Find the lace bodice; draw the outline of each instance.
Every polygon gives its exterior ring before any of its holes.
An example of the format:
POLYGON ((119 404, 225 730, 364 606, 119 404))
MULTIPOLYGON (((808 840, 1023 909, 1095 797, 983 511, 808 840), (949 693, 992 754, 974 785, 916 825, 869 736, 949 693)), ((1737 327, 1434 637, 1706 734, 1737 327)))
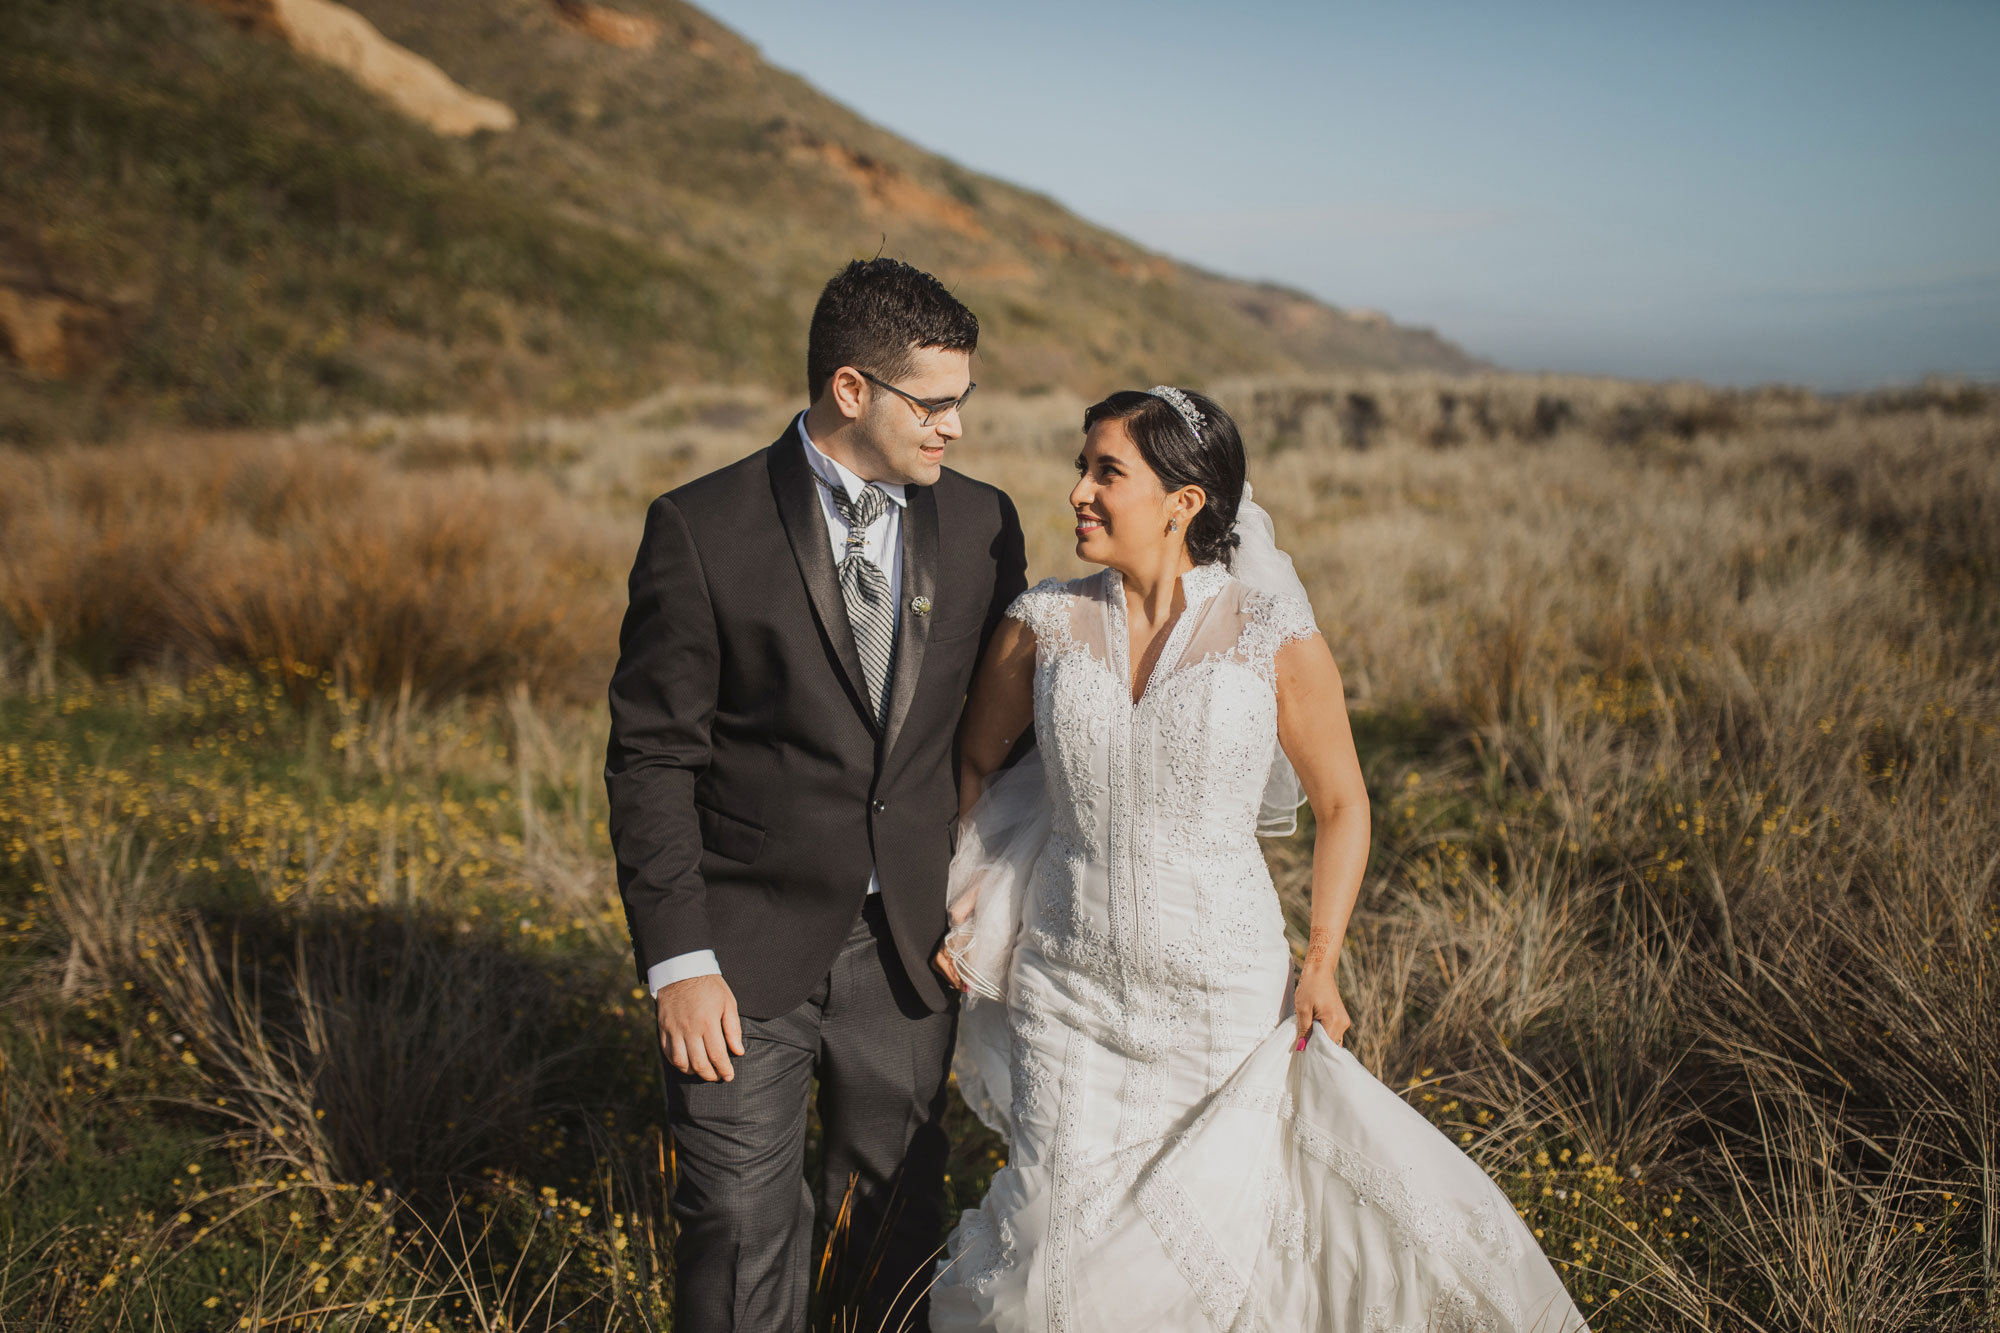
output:
MULTIPOLYGON (((1126 604, 1121 579, 1112 569, 1067 584, 1048 580, 1023 593, 1008 612, 1035 632, 1034 723, 1046 776, 1051 832, 1034 874, 1024 937, 1075 980, 1074 1011, 1096 1039, 1134 1059, 1148 1061, 1188 1039, 1188 1020, 1207 996, 1271 950, 1284 951, 1282 917, 1256 837, 1259 802, 1277 742, 1276 654, 1284 644, 1315 632, 1308 606, 1252 591, 1219 565, 1204 565, 1181 576, 1184 606, 1136 703, 1131 698, 1126 604)), ((1215 1030, 1213 1074, 1218 1081, 1272 1014, 1215 1030)), ((1016 1096, 1034 1097, 1036 1088, 1016 1086, 1016 1096)))
POLYGON ((1195 567, 1180 578, 1186 604, 1135 705, 1130 699, 1129 636, 1122 580, 1114 569, 1069 582, 1045 580, 1019 596, 1006 613, 1034 631, 1038 644, 1034 689, 1037 742, 1043 747, 1058 835, 1094 860, 1108 857, 1112 797, 1150 791, 1149 811, 1177 851, 1253 847, 1259 802, 1276 743, 1275 656, 1284 645, 1317 632, 1309 606, 1299 600, 1252 591, 1217 563, 1195 567), (1130 783, 1134 764, 1161 760, 1145 783, 1130 783), (1133 738, 1154 741, 1158 753, 1141 756, 1129 746, 1133 738))

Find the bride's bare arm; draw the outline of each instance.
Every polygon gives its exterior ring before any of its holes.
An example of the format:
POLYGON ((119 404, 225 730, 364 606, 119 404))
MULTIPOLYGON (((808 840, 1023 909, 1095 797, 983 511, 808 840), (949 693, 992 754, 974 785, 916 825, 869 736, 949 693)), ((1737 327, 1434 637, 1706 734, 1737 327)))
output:
POLYGON ((974 675, 959 729, 960 772, 959 807, 961 819, 977 800, 986 778, 1002 766, 1033 722, 1032 694, 1036 647, 1035 633, 1019 620, 1002 618, 974 675))
MULTIPOLYGON (((964 818, 977 800, 988 777, 1002 765, 1032 723, 1032 688, 1036 641, 1033 632, 1016 619, 1001 620, 976 671, 959 727, 960 767, 960 819, 964 818)), ((932 964, 960 991, 966 986, 948 952, 940 945, 932 964)))
POLYGON ((1314 635, 1287 645, 1277 655, 1278 732, 1282 748, 1296 771, 1316 821, 1312 876, 1309 942, 1294 1000, 1300 1045, 1316 1020, 1339 1043, 1351 1024, 1337 985, 1337 966, 1347 927, 1362 884, 1370 843, 1370 803, 1354 746, 1340 673, 1324 638, 1314 635))

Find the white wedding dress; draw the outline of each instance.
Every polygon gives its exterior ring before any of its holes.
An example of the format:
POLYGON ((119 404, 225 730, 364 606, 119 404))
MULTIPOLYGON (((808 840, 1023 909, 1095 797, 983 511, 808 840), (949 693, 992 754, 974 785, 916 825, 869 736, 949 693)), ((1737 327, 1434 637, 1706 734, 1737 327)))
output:
POLYGON ((1276 741, 1275 653, 1316 630, 1303 600, 1254 591, 1217 564, 1182 575, 1185 608, 1136 706, 1131 702, 1124 592, 1116 571, 1027 590, 1008 611, 1035 632, 1034 712, 1038 755, 997 776, 975 808, 953 866, 955 896, 979 875, 975 952, 988 967, 962 1009, 955 1068, 968 1103, 1008 1139, 1008 1163, 951 1235, 931 1297, 933 1330, 1282 1330, 1286 1333, 1575 1333, 1586 1325, 1510 1201, 1472 1160, 1319 1028, 1296 1056, 1285 923, 1255 835, 1276 741))

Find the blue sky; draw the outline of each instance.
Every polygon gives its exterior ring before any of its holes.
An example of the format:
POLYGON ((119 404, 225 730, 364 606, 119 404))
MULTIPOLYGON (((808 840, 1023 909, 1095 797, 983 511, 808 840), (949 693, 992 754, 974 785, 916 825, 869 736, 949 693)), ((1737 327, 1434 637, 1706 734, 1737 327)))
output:
POLYGON ((1008 5, 883 0, 708 0, 706 7, 785 66, 882 125, 969 166, 1049 194, 1085 216, 1166 252, 1233 275, 1280 280, 1336 302, 1428 326, 1508 368, 1856 387, 1941 371, 2000 377, 2000 0, 1887 4, 1693 3, 1252 3, 1016 0, 1008 5))

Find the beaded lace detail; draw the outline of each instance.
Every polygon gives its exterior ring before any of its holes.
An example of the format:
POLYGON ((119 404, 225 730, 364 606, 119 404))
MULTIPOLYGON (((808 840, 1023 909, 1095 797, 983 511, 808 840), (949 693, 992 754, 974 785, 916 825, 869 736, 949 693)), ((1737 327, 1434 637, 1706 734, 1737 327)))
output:
POLYGON ((1442 1292, 1432 1303, 1422 1323, 1391 1323, 1388 1309, 1380 1306, 1370 1306, 1364 1317, 1362 1333, 1499 1333, 1500 1323, 1482 1310, 1474 1293, 1461 1286, 1442 1292))
POLYGON ((1513 1324, 1521 1323, 1521 1313, 1500 1268, 1482 1251, 1468 1218, 1425 1197, 1413 1182, 1410 1170, 1399 1172, 1377 1164, 1323 1128, 1295 1119, 1292 1128, 1300 1149, 1330 1167, 1351 1188, 1361 1204, 1379 1209, 1392 1219, 1399 1238, 1408 1247, 1448 1258, 1456 1270, 1466 1275, 1513 1324))

